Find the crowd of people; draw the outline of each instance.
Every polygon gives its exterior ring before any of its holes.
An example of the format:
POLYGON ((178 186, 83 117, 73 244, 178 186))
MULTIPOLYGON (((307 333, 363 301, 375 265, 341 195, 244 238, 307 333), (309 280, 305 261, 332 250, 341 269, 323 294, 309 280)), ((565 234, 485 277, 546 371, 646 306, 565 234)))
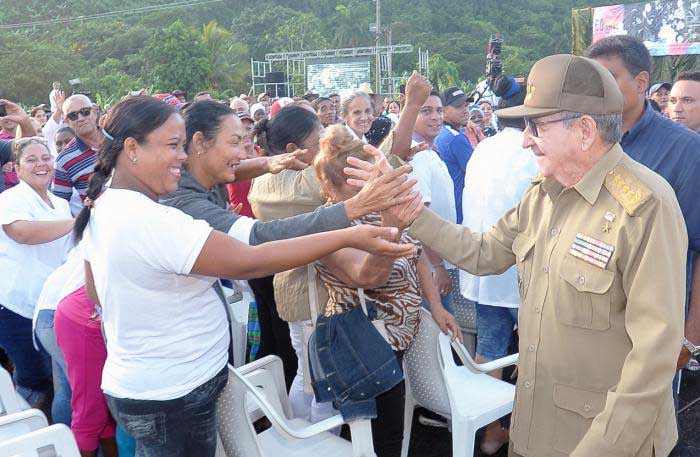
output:
MULTIPOLYGON (((492 455, 508 444, 510 456, 667 456, 677 443, 678 382, 684 369, 697 371, 700 348, 700 207, 694 204, 700 181, 700 70, 682 71, 673 82, 652 83, 650 54, 641 41, 624 35, 598 40, 583 56, 557 55, 538 60, 525 80, 500 75, 491 85, 494 96, 487 99, 454 86, 440 90, 415 71, 394 97, 360 90, 277 98, 265 93, 215 101, 209 92, 132 93, 114 105, 102 107, 80 92, 68 95, 54 82, 48 104, 25 109, 16 101, 0 100, 0 266, 0 360, 13 374, 17 392, 56 423, 70 425, 82 456, 214 456, 216 449, 216 402, 227 382, 231 335, 222 283, 234 281, 252 291, 250 320, 260 325, 249 341, 247 361, 273 354, 281 357, 293 417, 316 423, 340 412, 346 419, 371 418, 374 448, 378 457, 401 455, 406 383, 395 371, 378 382, 372 405, 350 402, 335 377, 363 381, 362 363, 381 359, 398 368, 420 329, 423 307, 444 333, 462 341, 461 307, 472 306, 476 314, 476 362, 500 359, 520 347, 513 418, 488 424, 479 445, 483 454, 492 455), (309 341, 306 329, 315 325, 331 328, 309 341), (355 330, 375 337, 349 338, 355 330)), ((450 419, 423 411, 424 423, 446 427, 450 419)))

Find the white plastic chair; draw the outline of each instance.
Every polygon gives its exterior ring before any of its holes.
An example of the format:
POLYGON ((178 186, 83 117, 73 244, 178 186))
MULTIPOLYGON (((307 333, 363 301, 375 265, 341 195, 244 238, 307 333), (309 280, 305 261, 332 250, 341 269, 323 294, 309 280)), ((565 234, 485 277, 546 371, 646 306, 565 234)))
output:
POLYGON ((76 442, 69 428, 63 424, 57 424, 31 432, 15 438, 0 442, 0 456, 37 457, 48 455, 53 455, 63 457, 80 457, 80 453, 76 442))
POLYGON ((29 405, 26 402, 16 391, 11 376, 7 371, 0 367, 0 416, 17 413, 18 412, 29 409, 29 405))
POLYGON ((245 360, 247 344, 247 335, 248 313, 250 303, 254 301, 254 297, 247 291, 222 287, 229 309, 229 314, 231 318, 231 329, 233 349, 234 367, 239 367, 245 364, 245 360))
POLYGON ((38 430, 49 426, 48 422, 42 411, 35 409, 29 410, 20 412, 0 417, 0 442, 13 438, 18 437, 30 432, 38 430))
POLYGON ((407 457, 409 448, 414 409, 418 405, 449 419, 451 424, 453 456, 466 457, 473 455, 476 433, 478 429, 511 412, 515 393, 515 386, 487 375, 489 371, 517 364, 518 354, 513 355, 483 364, 476 364, 464 346, 458 341, 451 343, 450 337, 442 333, 428 311, 422 310, 422 314, 419 332, 411 346, 406 352, 404 358, 404 372, 406 380, 406 395, 402 457, 407 457), (465 366, 458 366, 454 361, 451 348, 454 348, 465 366))
POLYGON ((238 368, 229 365, 229 380, 217 404, 217 417, 218 429, 227 457, 306 457, 310 456, 357 457, 376 457, 373 449, 370 420, 362 420, 349 423, 353 439, 351 443, 328 432, 344 423, 340 414, 314 424, 298 419, 291 419, 291 409, 288 403, 281 360, 275 356, 268 356, 238 368), (248 402, 252 400, 272 423, 271 428, 259 434, 255 432, 248 402))

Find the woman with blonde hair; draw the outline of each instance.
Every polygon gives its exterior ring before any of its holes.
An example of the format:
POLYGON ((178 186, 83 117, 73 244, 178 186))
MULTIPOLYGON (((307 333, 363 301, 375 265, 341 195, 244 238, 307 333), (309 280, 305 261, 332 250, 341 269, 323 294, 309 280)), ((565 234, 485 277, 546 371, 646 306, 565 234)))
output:
MULTIPOLYGON (((442 306, 438 290, 431 273, 430 264, 422 249, 421 244, 404 230, 419 213, 422 205, 421 196, 417 194, 408 204, 377 213, 372 213, 352 221, 352 225, 367 225, 399 228, 399 233, 394 241, 416 246, 416 254, 397 259, 363 252, 353 248, 341 249, 321 259, 316 266, 319 278, 327 290, 329 299, 322 313, 326 316, 341 314, 360 305, 360 289, 378 312, 377 317, 385 331, 380 332, 395 354, 400 364, 405 350, 409 348, 418 331, 423 297, 427 300, 435 320, 443 331, 451 330, 457 336, 461 335, 458 324, 442 306)), ((356 138, 344 126, 330 126, 320 139, 320 150, 313 163, 323 191, 331 203, 338 203, 354 196, 358 190, 347 183, 344 170, 351 156, 365 161, 386 160, 380 153, 356 138)), ((403 381, 376 398, 377 418, 372 420, 374 445, 378 457, 398 456, 402 447, 405 386, 403 381)))

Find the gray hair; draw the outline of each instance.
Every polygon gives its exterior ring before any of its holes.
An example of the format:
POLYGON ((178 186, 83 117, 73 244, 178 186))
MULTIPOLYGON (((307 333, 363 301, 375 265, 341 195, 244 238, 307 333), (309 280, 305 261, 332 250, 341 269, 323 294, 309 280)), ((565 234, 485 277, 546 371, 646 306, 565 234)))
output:
POLYGON ((569 128, 573 125, 574 121, 582 116, 586 115, 592 118, 596 124, 601 140, 607 144, 615 144, 620 142, 622 138, 622 114, 589 114, 573 112, 564 112, 565 116, 563 117, 572 117, 564 122, 564 127, 569 128))
POLYGON ((374 108, 373 101, 367 93, 358 90, 351 93, 343 98, 341 102, 341 112, 344 116, 348 114, 349 110, 349 106, 355 99, 359 97, 363 97, 369 102, 373 110, 374 108))
POLYGON ((68 107, 74 102, 78 100, 80 100, 92 107, 93 103, 90 99, 90 98, 83 94, 75 94, 70 96, 65 100, 63 109, 65 113, 69 113, 68 107))

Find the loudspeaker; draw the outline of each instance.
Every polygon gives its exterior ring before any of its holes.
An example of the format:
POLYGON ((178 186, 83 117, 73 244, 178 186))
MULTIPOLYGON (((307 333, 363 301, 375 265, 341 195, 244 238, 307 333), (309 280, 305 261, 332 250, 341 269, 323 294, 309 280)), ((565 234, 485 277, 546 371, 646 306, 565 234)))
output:
POLYGON ((287 90, 287 86, 283 84, 265 84, 265 92, 272 97, 275 98, 287 97, 288 95, 287 90))
POLYGON ((282 83, 286 81, 286 77, 284 73, 285 72, 278 71, 276 72, 270 72, 265 75, 265 83, 282 83))

